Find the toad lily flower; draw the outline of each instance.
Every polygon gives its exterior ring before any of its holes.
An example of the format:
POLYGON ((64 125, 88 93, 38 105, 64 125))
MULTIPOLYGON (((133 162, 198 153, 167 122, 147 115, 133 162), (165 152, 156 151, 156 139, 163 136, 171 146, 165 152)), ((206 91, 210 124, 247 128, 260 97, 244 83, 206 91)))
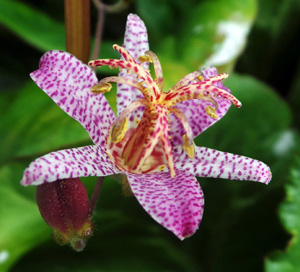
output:
POLYGON ((105 176, 120 173, 125 174, 133 193, 142 206, 156 221, 182 239, 192 235, 198 228, 203 215, 204 199, 203 193, 195 176, 257 181, 268 184, 272 176, 268 166, 257 160, 194 145, 193 139, 215 122, 225 115, 231 104, 240 107, 240 103, 221 82, 228 75, 218 74, 216 68, 208 68, 188 74, 167 92, 163 92, 163 83, 162 70, 157 57, 153 52, 149 51, 146 28, 140 18, 131 14, 128 18, 123 48, 115 44, 113 48, 121 54, 122 60, 106 59, 90 61, 89 66, 100 66, 107 65, 112 68, 120 68, 119 76, 104 78, 99 82, 91 69, 69 54, 61 51, 50 51, 42 57, 39 69, 30 75, 38 86, 48 94, 64 111, 82 124, 89 134, 95 145, 53 152, 37 159, 25 170, 22 185, 37 185, 58 180, 87 176, 105 176), (117 99, 118 118, 116 118, 103 94, 111 89, 111 82, 118 82, 117 99), (153 63, 156 80, 152 78, 147 68, 149 61, 153 63))

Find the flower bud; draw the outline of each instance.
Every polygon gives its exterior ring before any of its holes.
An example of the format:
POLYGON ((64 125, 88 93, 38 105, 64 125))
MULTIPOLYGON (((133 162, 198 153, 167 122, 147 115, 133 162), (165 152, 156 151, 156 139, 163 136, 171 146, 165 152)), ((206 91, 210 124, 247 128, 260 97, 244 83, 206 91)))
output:
POLYGON ((41 215, 45 221, 53 230, 53 238, 58 244, 63 245, 69 243, 74 250, 79 251, 83 250, 86 244, 86 240, 92 235, 93 226, 89 214, 89 201, 87 191, 79 178, 74 178, 70 179, 58 180, 54 182, 42 184, 37 187, 37 202, 41 215))

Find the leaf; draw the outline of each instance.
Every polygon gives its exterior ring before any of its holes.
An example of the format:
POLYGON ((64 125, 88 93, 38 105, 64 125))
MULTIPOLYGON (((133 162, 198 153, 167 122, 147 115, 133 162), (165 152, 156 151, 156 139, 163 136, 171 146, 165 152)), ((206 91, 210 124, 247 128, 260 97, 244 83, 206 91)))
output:
POLYGON ((299 108, 300 102, 300 62, 298 62, 298 66, 293 79, 289 97, 289 101, 293 110, 294 116, 295 121, 294 119, 295 124, 299 124, 300 120, 300 106, 299 108))
POLYGON ((172 10, 174 7, 174 5, 170 5, 170 1, 166 0, 137 0, 136 3, 139 16, 141 16, 142 20, 145 21, 146 27, 147 25, 148 32, 152 32, 157 34, 153 37, 155 41, 163 37, 164 33, 172 31, 173 23, 175 19, 175 16, 172 10))
POLYGON ((90 139, 86 131, 79 124, 66 114, 44 93, 32 82, 28 82, 19 92, 19 94, 14 101, 7 105, 5 115, 1 117, 0 130, 0 141, 1 147, 0 160, 0 164, 8 161, 17 156, 31 156, 34 154, 42 154, 64 146, 70 147, 81 143, 90 144, 90 139))
MULTIPOLYGON (((267 82, 271 85, 285 97, 291 90, 293 80, 299 78, 299 57, 298 57, 300 38, 299 32, 300 26, 299 16, 300 4, 299 0, 289 0, 285 1, 275 0, 268 0, 264 1, 259 1, 259 5, 258 16, 254 23, 245 52, 239 60, 237 68, 241 73, 248 73, 254 75, 263 81, 267 82), (261 38, 263 36, 263 43, 261 38)), ((291 100, 293 106, 296 100, 291 100)))
POLYGON ((227 71, 231 70, 237 58, 245 46, 247 36, 256 13, 256 0, 248 0, 243 2, 236 0, 224 1, 220 0, 204 1, 197 1, 189 0, 185 1, 157 0, 141 0, 137 1, 137 11, 145 21, 149 30, 150 42, 152 41, 154 45, 159 44, 157 52, 165 56, 171 56, 184 62, 190 69, 195 70, 204 65, 219 66, 223 71, 227 71), (188 7, 189 7, 189 12, 181 12, 188 7))
POLYGON ((64 34, 65 32, 63 24, 55 21, 45 14, 20 2, 12 0, 0 0, 0 22, 8 28, 17 34, 30 44, 43 51, 46 51, 54 49, 63 50, 65 49, 65 39, 64 34))
POLYGON ((0 170, 0 212, 1 216, 0 223, 0 265, 1 271, 8 271, 9 267, 25 252, 43 242, 50 237, 49 229, 42 220, 33 196, 35 191, 35 187, 29 188, 20 187, 19 181, 25 165, 21 164, 13 164, 13 165, 2 167, 0 170))
POLYGON ((196 69, 204 65, 213 66, 218 66, 222 67, 221 71, 230 71, 237 58, 245 46, 246 40, 254 18, 256 13, 256 0, 250 0, 245 1, 231 0, 229 1, 216 0, 212 1, 204 1, 194 6, 191 11, 183 22, 179 33, 178 44, 179 52, 176 53, 181 56, 185 63, 196 69))
POLYGON ((285 251, 279 252, 275 252, 268 257, 265 264, 266 271, 279 272, 291 272, 298 271, 300 264, 300 244, 299 240, 300 230, 300 216, 299 212, 300 208, 300 159, 299 154, 295 159, 294 165, 290 172, 290 181, 285 185, 286 193, 286 197, 283 203, 281 204, 279 212, 280 217, 283 224, 286 229, 291 235, 291 239, 286 248, 285 251))

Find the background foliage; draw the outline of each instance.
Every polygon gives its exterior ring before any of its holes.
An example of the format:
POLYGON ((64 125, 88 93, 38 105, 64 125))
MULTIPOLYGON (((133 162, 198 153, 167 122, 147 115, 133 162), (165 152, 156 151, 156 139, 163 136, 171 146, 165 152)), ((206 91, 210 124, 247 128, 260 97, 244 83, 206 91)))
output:
MULTIPOLYGON (((63 1, 56 0, 30 1, 0 0, 0 135, 0 271, 24 272, 29 271, 70 271, 74 272, 117 271, 237 271, 297 272, 300 266, 300 181, 299 130, 300 112, 299 17, 300 3, 296 0, 212 0, 208 1, 186 0, 134 0, 126 10, 118 14, 107 14, 100 57, 109 57, 115 55, 110 45, 122 42, 127 14, 131 12, 137 13, 145 22, 148 28, 151 49, 160 57, 164 71, 165 85, 169 87, 186 74, 206 64, 216 64, 220 71, 230 72, 230 76, 225 83, 243 103, 242 109, 231 108, 222 120, 198 137, 197 144, 252 157, 266 162, 272 168, 273 180, 268 186, 246 182, 219 180, 199 179, 206 198, 204 218, 199 230, 194 236, 182 242, 154 222, 142 209, 134 198, 123 197, 119 177, 106 178, 94 220, 96 225, 95 232, 83 253, 77 253, 66 247, 59 247, 50 239, 50 229, 41 219, 35 201, 35 188, 22 188, 19 183, 24 169, 34 158, 53 150, 90 144, 89 137, 79 124, 65 114, 29 79, 28 74, 38 67, 39 58, 45 51, 53 49, 64 49, 63 1)), ((87 178, 83 181, 91 194, 95 179, 87 178)), ((95 25, 96 10, 92 9, 93 25, 95 25)), ((114 98, 112 94, 108 99, 113 104, 114 98)))

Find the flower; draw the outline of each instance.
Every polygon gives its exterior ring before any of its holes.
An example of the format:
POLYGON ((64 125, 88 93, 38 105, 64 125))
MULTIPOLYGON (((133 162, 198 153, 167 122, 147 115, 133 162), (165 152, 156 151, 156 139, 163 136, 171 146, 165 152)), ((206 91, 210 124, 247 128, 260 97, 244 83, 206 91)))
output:
POLYGON ((96 60, 88 63, 92 66, 106 65, 123 69, 117 77, 109 77, 98 81, 93 71, 70 54, 59 51, 50 51, 42 57, 39 69, 31 74, 32 79, 67 113, 82 124, 89 134, 95 145, 52 152, 33 161, 25 171, 21 184, 26 185, 37 185, 63 179, 88 176, 105 176, 121 173, 126 175, 132 191, 141 205, 156 221, 182 239, 192 235, 197 230, 202 218, 204 205, 204 195, 195 176, 257 181, 267 184, 271 178, 270 168, 262 162, 245 157, 194 145, 193 138, 224 116, 231 104, 240 107, 240 103, 220 81, 228 75, 218 74, 216 68, 207 68, 189 74, 182 79, 168 92, 162 92, 163 79, 160 64, 155 54, 148 50, 147 32, 144 24, 138 16, 131 14, 128 17, 124 42, 124 48, 117 45, 113 47, 122 55, 122 60, 96 60), (118 82, 117 101, 118 117, 116 118, 103 94, 111 89, 110 82, 118 82), (156 80, 152 79, 147 69, 148 62, 152 62, 155 70, 156 80))

